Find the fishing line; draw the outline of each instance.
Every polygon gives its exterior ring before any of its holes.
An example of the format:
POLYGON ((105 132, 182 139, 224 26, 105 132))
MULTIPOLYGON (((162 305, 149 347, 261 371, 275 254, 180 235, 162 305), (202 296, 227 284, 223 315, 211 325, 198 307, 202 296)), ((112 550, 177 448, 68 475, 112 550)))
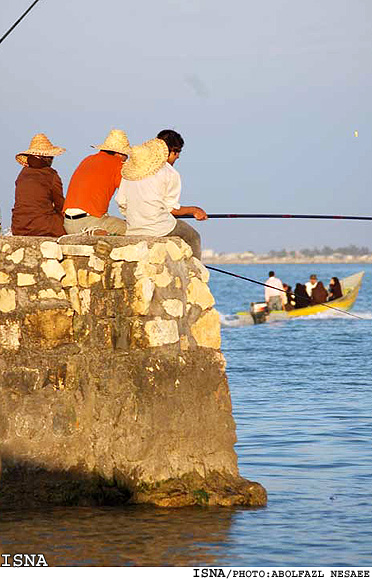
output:
POLYGON ((14 29, 22 20, 31 10, 39 1, 40 0, 35 0, 29 7, 21 16, 11 27, 1 38, 0 41, 0 45, 5 39, 14 29))
MULTIPOLYGON (((273 219, 278 218, 282 218, 286 219, 290 218, 297 219, 319 219, 346 220, 365 220, 372 221, 372 216, 354 216, 332 215, 303 214, 260 214, 208 214, 208 218, 215 218, 219 219, 224 218, 260 218, 258 219, 267 218, 273 219)), ((186 214, 181 216, 177 216, 177 218, 185 218, 187 219, 195 217, 191 214, 186 214)))
MULTIPOLYGON (((271 288, 282 292, 286 292, 285 290, 251 279, 247 277, 243 276, 210 266, 205 266, 210 270, 211 270, 238 278, 257 284, 262 286, 271 288)), ((358 319, 363 320, 361 317, 338 308, 327 304, 322 302, 322 305, 330 309, 338 311, 342 313, 358 319)), ((305 297, 297 295, 295 292, 291 292, 292 295, 303 299, 305 297)), ((311 302, 310 298, 307 298, 309 302, 311 302)))

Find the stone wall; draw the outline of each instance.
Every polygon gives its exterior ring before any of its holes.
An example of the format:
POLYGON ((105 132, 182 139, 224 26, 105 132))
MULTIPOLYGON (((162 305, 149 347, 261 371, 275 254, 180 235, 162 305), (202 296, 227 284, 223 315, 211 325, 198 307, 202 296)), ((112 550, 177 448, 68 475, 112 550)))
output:
POLYGON ((236 440, 224 359, 220 351, 219 317, 208 284, 208 271, 191 253, 190 247, 178 238, 96 237, 65 236, 57 242, 47 238, 0 237, 0 435, 3 470, 0 486, 0 505, 38 505, 42 504, 144 502, 173 507, 201 503, 228 505, 264 505, 267 497, 261 485, 239 478, 234 444, 236 440))

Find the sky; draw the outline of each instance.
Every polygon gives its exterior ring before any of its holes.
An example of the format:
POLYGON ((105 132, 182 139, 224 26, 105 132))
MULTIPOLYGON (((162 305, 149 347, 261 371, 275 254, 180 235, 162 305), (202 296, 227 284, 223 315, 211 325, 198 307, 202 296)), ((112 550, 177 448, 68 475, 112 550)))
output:
MULTIPOLYGON (((83 158, 92 153, 91 145, 101 143, 112 128, 124 129, 133 145, 154 137, 164 127, 180 131, 186 143, 176 166, 182 177, 181 205, 198 205, 210 213, 298 213, 352 215, 372 215, 371 185, 372 133, 372 4, 370 0, 214 0, 105 0, 41 0, 0 46, 1 89, 0 94, 0 203, 3 226, 9 228, 14 197, 14 182, 21 168, 13 157, 28 147, 33 134, 44 131, 53 143, 68 150, 52 164, 63 180, 65 193, 72 173, 83 158)), ((206 222, 190 222, 202 235, 203 247, 226 252, 289 250, 327 245, 337 247, 352 244, 372 247, 372 223, 347 221, 210 219, 206 222)), ((32 0, 0 0, 0 37, 18 19, 32 0)), ((120 215, 113 199, 109 210, 114 215, 120 215)))

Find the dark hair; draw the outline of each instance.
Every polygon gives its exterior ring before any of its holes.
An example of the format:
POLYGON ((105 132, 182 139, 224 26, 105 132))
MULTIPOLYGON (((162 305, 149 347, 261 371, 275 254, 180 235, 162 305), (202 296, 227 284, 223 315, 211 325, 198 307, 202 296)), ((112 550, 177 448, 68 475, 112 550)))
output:
POLYGON ((173 151, 179 152, 183 149, 184 141, 181 135, 175 131, 170 129, 166 129, 159 132, 156 138, 162 139, 167 145, 170 153, 173 151))
POLYGON ((270 271, 269 273, 269 277, 271 277, 275 276, 275 272, 274 271, 270 271))

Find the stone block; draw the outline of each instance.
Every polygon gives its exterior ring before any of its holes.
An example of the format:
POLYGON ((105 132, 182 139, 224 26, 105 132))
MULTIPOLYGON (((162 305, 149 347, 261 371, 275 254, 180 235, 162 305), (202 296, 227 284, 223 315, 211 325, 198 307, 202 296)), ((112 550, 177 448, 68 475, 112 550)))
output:
POLYGON ((179 246, 174 242, 170 240, 169 239, 166 243, 166 248, 168 253, 170 257, 173 261, 177 261, 181 260, 183 256, 183 252, 179 246))
POLYGON ((162 272, 158 274, 155 275, 154 280, 156 286, 159 287, 167 287, 172 281, 172 277, 169 272, 168 268, 165 265, 164 268, 162 272))
POLYGON ((99 239, 96 245, 95 250, 97 255, 103 257, 101 258, 105 258, 108 257, 111 251, 112 247, 109 243, 103 240, 99 239))
POLYGON ((51 259, 61 260, 63 259, 63 255, 61 247, 55 242, 45 241, 40 244, 40 249, 42 254, 44 258, 51 259))
POLYGON ((88 288, 89 287, 88 280, 88 271, 84 269, 79 269, 78 272, 78 284, 84 288, 88 288))
POLYGON ((33 274, 23 273, 18 273, 17 276, 17 286, 30 286, 36 284, 36 282, 35 278, 33 274))
POLYGON ((78 284, 84 288, 90 288, 92 285, 97 283, 101 281, 101 275, 94 272, 88 272, 87 270, 79 269, 78 272, 78 284))
POLYGON ((167 256, 167 250, 166 243, 156 243, 150 248, 149 253, 149 262, 153 264, 162 264, 164 263, 167 256))
POLYGON ((10 275, 5 272, 0 272, 0 285, 2 285, 9 284, 10 280, 10 275))
POLYGON ((64 256, 90 256, 94 254, 94 248, 93 246, 85 245, 77 245, 70 244, 66 245, 61 245, 62 252, 64 256))
POLYGON ((155 287, 154 281, 150 278, 142 278, 137 281, 134 287, 134 294, 133 301, 132 305, 133 313, 143 315, 148 314, 155 287))
POLYGON ((191 332, 198 346, 216 349, 219 349, 221 345, 220 328, 220 318, 218 313, 214 308, 202 314, 198 320, 191 326, 191 332))
POLYGON ((184 307, 182 301, 177 299, 167 299, 162 304, 164 309, 170 316, 177 317, 182 317, 184 313, 184 307))
POLYGON ((110 254, 110 258, 115 261, 122 260, 130 262, 135 261, 148 260, 149 252, 147 242, 141 240, 141 242, 113 249, 110 254))
POLYGON ((16 305, 15 290, 11 289, 0 288, 0 311, 5 313, 13 311, 15 309, 16 305))
POLYGON ((57 292, 53 289, 51 288, 47 288, 49 289, 44 289, 39 291, 38 294, 38 298, 41 299, 53 299, 66 300, 67 298, 66 294, 64 290, 57 292))
POLYGON ((24 328, 27 335, 30 340, 48 349, 53 348, 59 345, 73 342, 73 310, 69 309, 53 309, 49 310, 40 310, 35 313, 26 315, 24 321, 24 328))
POLYGON ((81 314, 83 315, 88 313, 90 309, 91 292, 90 289, 86 289, 79 291, 80 302, 81 306, 81 314))
POLYGON ((196 258, 192 257, 191 261, 193 268, 189 272, 190 277, 197 275, 200 278, 202 282, 207 283, 208 283, 210 277, 208 269, 196 258))
POLYGON ((65 259, 61 264, 64 270, 65 274, 65 276, 62 281, 62 286, 64 287, 75 286, 77 285, 77 275, 75 265, 73 260, 71 259, 65 259))
POLYGON ((157 347, 169 344, 177 343, 179 340, 179 336, 177 322, 174 320, 165 320, 157 317, 153 320, 147 321, 145 324, 145 331, 150 347, 157 347))
POLYGON ((88 266, 93 269, 100 272, 103 272, 105 263, 102 259, 94 255, 91 255, 88 262, 88 266))
POLYGON ((59 281, 65 276, 65 271, 63 267, 58 260, 52 259, 48 259, 41 264, 41 267, 47 277, 55 279, 59 281))
POLYGON ((157 274, 157 270, 156 266, 146 261, 143 261, 139 262, 134 272, 135 279, 139 279, 143 277, 149 277, 153 279, 154 281, 154 279, 157 274))
POLYGON ((204 311, 214 305, 215 301, 207 285, 196 277, 191 279, 189 284, 187 288, 187 300, 189 304, 196 305, 200 306, 204 311))
POLYGON ((69 293, 70 300, 72 308, 79 314, 81 314, 81 306, 79 293, 78 288, 74 286, 75 287, 70 288, 69 293))
POLYGON ((9 254, 11 255, 6 256, 6 260, 11 261, 15 264, 19 264, 23 259, 24 257, 25 249, 24 248, 20 248, 9 254))
POLYGON ((190 246, 189 246, 181 237, 179 241, 183 257, 187 258, 187 259, 192 257, 192 250, 190 246))
POLYGON ((101 279, 101 275, 94 272, 89 272, 88 279, 88 283, 89 287, 100 282, 102 278, 101 279))
POLYGON ((20 343, 20 335, 21 337, 20 326, 18 322, 5 321, 6 323, 0 325, 0 346, 6 350, 18 350, 20 343))
POLYGON ((122 268, 124 261, 120 261, 112 264, 111 273, 110 277, 113 288, 121 288, 125 285, 124 284, 122 277, 122 268))

